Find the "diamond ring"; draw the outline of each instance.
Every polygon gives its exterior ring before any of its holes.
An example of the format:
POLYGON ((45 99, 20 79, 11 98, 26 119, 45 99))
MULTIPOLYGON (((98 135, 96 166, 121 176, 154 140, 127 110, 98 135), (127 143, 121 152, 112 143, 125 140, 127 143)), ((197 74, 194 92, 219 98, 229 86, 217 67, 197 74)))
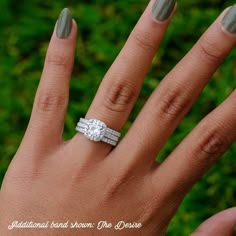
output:
POLYGON ((77 123, 76 130, 77 131, 84 134, 88 139, 97 142, 101 141, 116 147, 116 145, 117 143, 121 134, 118 132, 112 129, 107 127, 105 123, 99 120, 95 119, 88 119, 80 118, 79 122, 77 123))

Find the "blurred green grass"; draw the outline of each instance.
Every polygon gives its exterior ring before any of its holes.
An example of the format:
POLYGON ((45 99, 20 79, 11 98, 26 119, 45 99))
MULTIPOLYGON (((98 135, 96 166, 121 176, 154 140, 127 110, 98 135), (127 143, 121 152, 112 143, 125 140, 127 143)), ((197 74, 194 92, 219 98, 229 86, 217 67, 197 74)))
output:
MULTIPOLYGON (((55 22, 62 8, 69 7, 78 25, 79 33, 78 37, 74 70, 71 83, 70 102, 66 118, 64 138, 70 138, 75 134, 74 127, 78 117, 84 116, 103 76, 117 55, 148 1, 124 0, 117 1, 105 0, 90 1, 86 0, 74 1, 42 1, 36 0, 28 1, 0 0, 0 8, 4 10, 0 15, 1 36, 0 51, 0 137, 0 184, 9 164, 17 149, 24 134, 30 115, 35 92, 39 81, 45 54, 55 22)), ((154 59, 145 81, 138 101, 124 130, 128 129, 137 114, 151 93, 161 80, 188 51, 207 28, 225 7, 234 4, 234 1, 227 1, 213 0, 209 1, 199 0, 194 1, 180 0, 178 4, 178 9, 159 50, 154 59)), ((225 155, 192 190, 187 196, 170 226, 167 235, 189 235, 203 220, 221 210, 236 205, 236 184, 235 177, 236 163, 235 159, 236 145, 233 145, 225 155)), ((235 59, 236 54, 235 49, 227 58, 222 66, 215 74, 188 115, 181 123, 173 136, 167 143, 160 155, 160 159, 164 159, 173 149, 192 129, 203 117, 223 101, 236 87, 236 74, 235 59)))

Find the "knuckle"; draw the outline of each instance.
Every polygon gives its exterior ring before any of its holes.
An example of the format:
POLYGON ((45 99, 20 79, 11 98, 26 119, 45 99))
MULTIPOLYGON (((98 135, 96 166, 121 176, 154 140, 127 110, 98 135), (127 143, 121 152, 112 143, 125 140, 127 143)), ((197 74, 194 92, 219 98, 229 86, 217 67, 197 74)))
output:
POLYGON ((224 125, 222 124, 217 123, 211 120, 208 120, 202 130, 202 136, 199 140, 198 149, 197 153, 199 153, 198 157, 205 159, 206 161, 211 163, 217 160, 227 149, 230 145, 230 142, 225 134, 224 129, 224 125), (209 124, 211 124, 210 126, 209 128, 209 124))
POLYGON ((68 65, 69 67, 71 63, 71 59, 70 57, 65 55, 66 54, 58 53, 49 53, 46 58, 46 63, 51 66, 56 67, 63 67, 68 68, 68 65))
POLYGON ((152 37, 149 37, 147 33, 137 31, 133 33, 133 37, 135 42, 138 46, 139 47, 145 50, 146 51, 150 51, 152 52, 156 50, 156 44, 154 40, 153 41, 152 37))
POLYGON ((224 55, 224 54, 221 48, 216 43, 212 42, 211 42, 207 39, 203 38, 199 43, 200 53, 201 57, 208 63, 213 64, 219 64, 223 61, 224 55))
POLYGON ((36 107, 37 105, 38 110, 45 111, 58 111, 65 110, 67 106, 67 95, 61 94, 57 94, 54 92, 44 92, 39 94, 36 103, 36 107))
POLYGON ((170 118, 174 118, 174 119, 185 112, 188 108, 190 106, 191 102, 190 96, 185 92, 185 93, 180 90, 180 89, 171 87, 173 88, 166 89, 165 92, 166 93, 163 93, 160 103, 160 115, 165 118, 167 117, 170 118))
MULTIPOLYGON (((106 109, 109 110, 116 112, 123 112, 127 110, 133 102, 136 96, 137 96, 137 91, 136 93, 135 87, 123 80, 124 81, 115 82, 117 83, 112 84, 112 86, 108 88, 103 101, 104 101, 104 104, 103 104, 106 109)), ((115 80, 116 80, 116 78, 112 78, 115 80)))

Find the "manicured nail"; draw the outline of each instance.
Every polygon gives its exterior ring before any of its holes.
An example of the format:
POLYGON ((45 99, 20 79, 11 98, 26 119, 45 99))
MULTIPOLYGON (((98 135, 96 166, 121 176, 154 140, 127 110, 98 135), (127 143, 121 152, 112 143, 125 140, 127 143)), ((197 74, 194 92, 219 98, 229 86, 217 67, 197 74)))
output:
POLYGON ((68 8, 66 8, 62 10, 58 19, 56 33, 58 38, 64 39, 68 38, 68 37, 70 34, 72 26, 72 17, 70 12, 68 8))
POLYGON ((222 21, 222 25, 224 29, 228 32, 233 34, 236 33, 236 4, 232 6, 229 10, 224 17, 222 21))
POLYGON ((176 0, 156 0, 156 1, 153 6, 152 10, 152 14, 153 18, 154 18, 159 21, 163 21, 167 19, 169 17, 173 10, 175 6, 176 0))

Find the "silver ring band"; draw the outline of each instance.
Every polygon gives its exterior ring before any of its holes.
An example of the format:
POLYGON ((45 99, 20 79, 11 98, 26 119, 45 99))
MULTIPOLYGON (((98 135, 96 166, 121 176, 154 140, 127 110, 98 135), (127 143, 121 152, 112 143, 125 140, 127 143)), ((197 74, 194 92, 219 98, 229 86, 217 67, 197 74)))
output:
POLYGON ((111 145, 114 146, 116 146, 120 137, 121 134, 118 132, 112 129, 107 127, 105 123, 99 120, 95 119, 88 119, 80 118, 79 122, 77 123, 76 130, 77 131, 85 135, 89 140, 97 142, 101 141, 111 145))

